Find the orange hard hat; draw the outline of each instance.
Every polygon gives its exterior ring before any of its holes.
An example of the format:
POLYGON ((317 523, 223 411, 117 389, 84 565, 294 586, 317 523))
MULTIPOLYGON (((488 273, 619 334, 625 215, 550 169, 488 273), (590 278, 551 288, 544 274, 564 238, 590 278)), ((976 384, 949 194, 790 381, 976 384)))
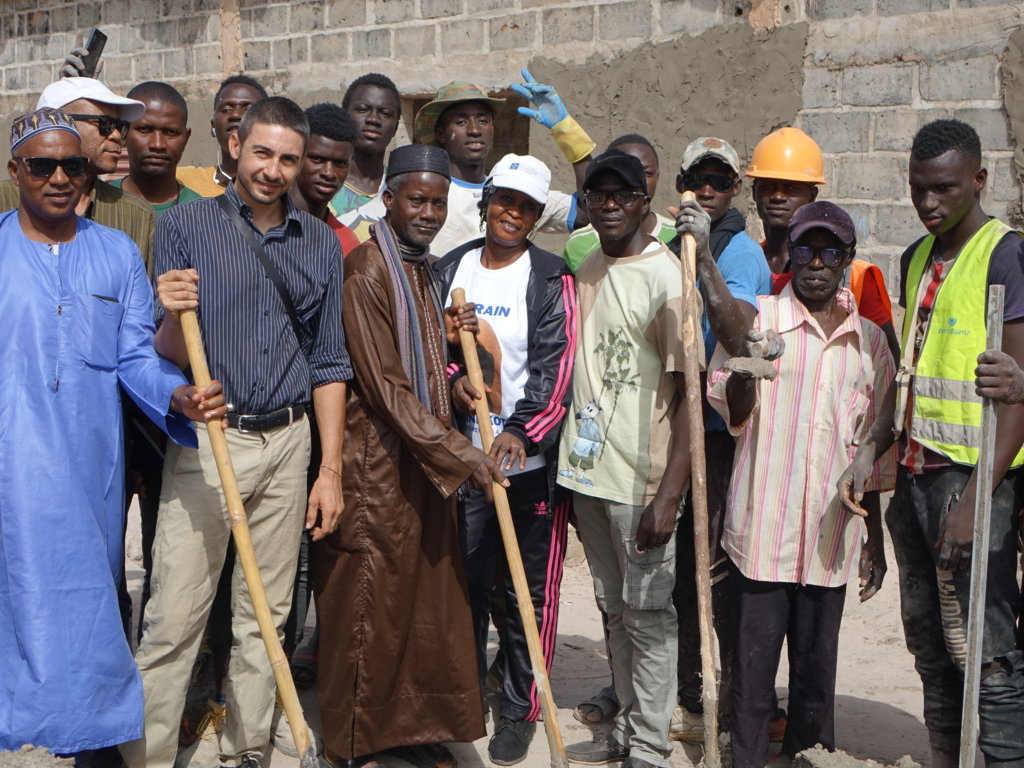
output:
POLYGON ((783 127, 767 135, 755 147, 747 173, 748 177, 807 182, 817 184, 825 184, 823 158, 821 150, 817 143, 801 130, 793 127, 783 127))

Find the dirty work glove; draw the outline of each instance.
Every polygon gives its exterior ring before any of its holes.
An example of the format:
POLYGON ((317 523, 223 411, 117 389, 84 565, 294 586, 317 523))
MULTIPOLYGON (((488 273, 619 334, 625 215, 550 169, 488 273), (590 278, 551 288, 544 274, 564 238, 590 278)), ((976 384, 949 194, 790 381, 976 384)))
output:
POLYGON ((511 89, 530 102, 535 108, 519 107, 518 112, 537 121, 552 131, 552 135, 563 154, 571 163, 577 163, 592 153, 596 145, 582 127, 570 116, 564 104, 553 86, 538 83, 524 67, 521 71, 525 84, 511 84, 511 89))

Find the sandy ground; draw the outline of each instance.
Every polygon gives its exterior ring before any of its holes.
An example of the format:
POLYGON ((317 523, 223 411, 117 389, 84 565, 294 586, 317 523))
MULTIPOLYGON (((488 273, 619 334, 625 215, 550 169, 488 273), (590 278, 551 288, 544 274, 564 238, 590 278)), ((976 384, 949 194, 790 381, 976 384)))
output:
MULTIPOLYGON (((920 683, 904 643, 899 614, 899 597, 895 566, 890 548, 888 552, 889 572, 882 590, 870 601, 860 604, 854 584, 849 588, 841 636, 837 689, 836 735, 838 747, 856 757, 890 763, 907 754, 919 763, 928 764, 927 734, 923 724, 920 683)), ((595 606, 589 571, 578 546, 570 549, 562 587, 560 624, 556 655, 551 678, 563 737, 567 744, 591 738, 592 730, 576 721, 572 715, 575 704, 590 697, 608 682, 609 676, 599 616, 595 606)), ((126 566, 133 596, 137 601, 142 575, 136 512, 131 518, 126 566)), ((452 746, 462 768, 480 768, 491 765, 486 754, 487 739, 452 746)), ((547 741, 539 729, 523 768, 543 768, 549 764, 547 741)), ((701 758, 701 747, 675 744, 672 766, 695 766, 701 758)), ((307 716, 314 730, 320 727, 315 691, 299 691, 307 716)), ((262 762, 269 768, 297 768, 298 761, 273 750, 262 762)), ((783 657, 778 677, 778 692, 783 707, 787 706, 787 662, 783 657)), ((408 768, 407 764, 397 758, 383 758, 388 768, 408 768)), ((183 768, 188 764, 184 753, 178 763, 183 768)), ((487 726, 492 733, 496 712, 487 726)))
MULTIPOLYGON (((920 764, 928 766, 927 734, 923 723, 921 685, 905 646, 900 618, 898 581, 891 545, 887 538, 888 573, 882 590, 867 603, 859 603, 855 582, 849 587, 842 629, 837 684, 836 733, 838 748, 857 758, 891 764, 906 754, 920 764)), ((573 719, 573 708, 610 682, 599 615, 595 606, 590 575, 580 547, 572 534, 562 587, 558 640, 551 678, 561 731, 566 745, 591 738, 594 731, 573 719)), ((142 575, 138 509, 133 506, 130 514, 125 568, 137 611, 142 575)), ((486 737, 474 743, 450 745, 463 768, 489 767, 486 737)), ((20 755, 1 753, 0 767, 49 768, 55 765, 39 753, 20 755)), ((547 742, 540 727, 522 768, 544 768, 549 765, 547 742)), ((702 757, 702 748, 675 743, 671 763, 674 768, 697 765, 702 757)), ((300 697, 310 725, 319 732, 320 720, 315 690, 300 690, 300 697)), ((272 750, 263 759, 264 768, 298 768, 299 761, 272 750)), ((784 653, 777 678, 779 699, 783 707, 787 707, 787 662, 784 653)), ((410 768, 404 761, 386 755, 381 759, 387 768, 410 768)), ((491 701, 494 710, 488 724, 488 734, 494 731, 498 702, 491 701)), ((179 768, 187 768, 189 752, 179 754, 179 768)), ((786 761, 774 760, 770 768, 781 768, 786 761)), ((492 630, 491 649, 493 653, 496 639, 492 630)), ((983 764, 979 752, 976 764, 983 764)))

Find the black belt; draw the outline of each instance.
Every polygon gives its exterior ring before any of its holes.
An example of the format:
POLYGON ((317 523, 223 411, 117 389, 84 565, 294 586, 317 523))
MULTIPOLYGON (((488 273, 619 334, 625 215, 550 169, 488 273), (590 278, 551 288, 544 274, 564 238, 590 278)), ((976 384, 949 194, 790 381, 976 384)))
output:
POLYGON ((287 426, 300 419, 305 413, 305 404, 297 404, 285 407, 267 414, 257 415, 250 415, 231 413, 227 415, 228 426, 239 430, 239 432, 265 432, 287 426))

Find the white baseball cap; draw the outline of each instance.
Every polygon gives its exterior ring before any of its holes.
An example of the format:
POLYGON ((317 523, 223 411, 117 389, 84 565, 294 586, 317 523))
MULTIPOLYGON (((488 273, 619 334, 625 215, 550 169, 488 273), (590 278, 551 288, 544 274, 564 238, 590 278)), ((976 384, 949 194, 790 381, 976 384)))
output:
POLYGON ((55 109, 62 109, 68 104, 79 99, 86 99, 100 103, 119 107, 119 117, 131 123, 145 114, 145 105, 140 101, 116 95, 104 84, 96 79, 83 77, 64 77, 46 87, 42 92, 36 105, 36 109, 50 108, 55 109))
POLYGON ((513 189, 524 193, 541 205, 547 204, 551 177, 550 169, 540 159, 527 155, 506 154, 492 168, 489 179, 494 187, 513 189))

